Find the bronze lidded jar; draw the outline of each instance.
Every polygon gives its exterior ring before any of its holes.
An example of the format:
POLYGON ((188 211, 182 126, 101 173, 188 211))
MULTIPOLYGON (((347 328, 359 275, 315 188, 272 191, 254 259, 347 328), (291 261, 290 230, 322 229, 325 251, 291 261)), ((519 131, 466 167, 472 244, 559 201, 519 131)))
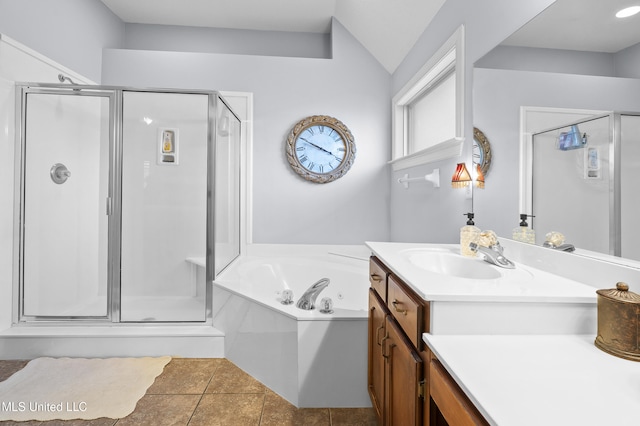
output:
POLYGON ((602 350, 616 356, 629 360, 640 361, 640 295, 629 291, 627 283, 618 282, 615 289, 597 290, 597 314, 598 332, 595 341, 595 345, 602 350))

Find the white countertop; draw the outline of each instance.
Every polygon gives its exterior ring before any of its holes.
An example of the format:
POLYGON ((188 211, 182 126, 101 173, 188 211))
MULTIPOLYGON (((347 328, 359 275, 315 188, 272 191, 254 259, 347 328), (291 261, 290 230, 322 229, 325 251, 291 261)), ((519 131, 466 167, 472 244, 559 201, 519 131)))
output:
POLYGON ((376 256, 382 260, 395 274, 410 286, 423 298, 430 301, 508 302, 580 303, 596 303, 596 289, 587 285, 518 263, 515 269, 506 269, 489 264, 479 257, 468 262, 481 262, 483 267, 492 268, 499 272, 500 278, 484 279, 463 278, 432 272, 420 267, 409 261, 407 254, 422 249, 446 249, 459 253, 459 246, 455 244, 433 244, 378 242, 367 242, 366 244, 376 256))
POLYGON ((454 379, 489 422, 501 426, 580 425, 609 426, 640 425, 640 362, 622 359, 608 354, 595 347, 593 343, 595 337, 591 335, 537 335, 533 336, 445 335, 424 334, 423 339, 439 359, 454 379))

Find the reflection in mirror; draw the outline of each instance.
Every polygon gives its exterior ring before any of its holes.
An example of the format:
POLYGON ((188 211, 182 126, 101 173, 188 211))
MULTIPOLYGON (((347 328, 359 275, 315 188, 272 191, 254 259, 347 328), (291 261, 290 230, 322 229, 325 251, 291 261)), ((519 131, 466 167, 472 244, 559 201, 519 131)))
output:
POLYGON ((474 133, 472 154, 473 160, 474 168, 479 165, 483 176, 486 176, 490 168, 492 156, 490 142, 483 132, 479 129, 474 127, 474 133))
POLYGON ((581 248, 602 253, 612 253, 615 245, 615 235, 610 234, 610 223, 615 217, 612 212, 613 204, 609 202, 613 182, 610 175, 610 164, 609 151, 613 144, 610 131, 610 115, 573 123, 532 135, 532 176, 531 183, 532 205, 532 227, 537 230, 536 244, 540 245, 544 242, 546 232, 557 231, 565 235, 567 242, 581 248))
MULTIPOLYGON (((587 250, 595 250, 585 238, 597 233, 605 236, 597 248, 599 252, 640 259, 640 253, 633 253, 633 247, 626 247, 619 239, 633 224, 625 225, 631 212, 638 212, 637 197, 630 196, 630 185, 614 185, 617 196, 613 202, 602 203, 595 201, 594 194, 586 193, 581 200, 571 204, 572 211, 554 205, 559 199, 571 203, 571 198, 581 191, 569 185, 579 182, 593 190, 597 187, 613 199, 612 187, 604 191, 606 174, 611 172, 604 147, 591 150, 592 160, 600 163, 594 178, 584 179, 585 161, 588 169, 589 147, 571 152, 557 152, 558 135, 568 129, 556 129, 549 135, 540 135, 541 139, 549 136, 549 151, 574 157, 571 165, 559 170, 567 173, 573 169, 573 181, 562 175, 556 175, 558 165, 538 148, 540 163, 539 179, 548 174, 548 189, 538 188, 536 199, 541 205, 524 211, 519 196, 526 183, 516 181, 521 170, 526 170, 525 155, 518 142, 532 138, 523 125, 522 111, 527 108, 576 109, 595 111, 640 111, 640 30, 640 14, 620 21, 613 17, 626 1, 622 0, 557 0, 554 4, 474 64, 473 115, 474 124, 490 134, 494 160, 491 183, 484 192, 474 192, 474 209, 482 228, 494 229, 501 237, 509 236, 520 213, 537 214, 544 204, 550 211, 548 224, 543 217, 536 217, 533 222, 540 245, 548 231, 565 232, 568 243, 575 243, 578 254, 587 250), (583 229, 575 232, 561 221, 565 220, 591 223, 592 219, 581 216, 603 210, 607 225, 601 230, 583 229), (614 212, 618 219, 614 227, 608 219, 614 212)), ((623 177, 625 166, 621 164, 611 176, 614 182, 632 180, 623 177)), ((635 146, 631 146, 615 152, 624 159, 635 146)), ((554 124, 536 128, 535 133, 548 129, 554 124)), ((559 123, 569 125, 576 119, 570 118, 559 123)), ((536 178, 530 174, 520 178, 524 181, 536 178)), ((624 119, 639 118, 632 114, 624 119)), ((585 128, 588 133, 596 130, 585 128)))

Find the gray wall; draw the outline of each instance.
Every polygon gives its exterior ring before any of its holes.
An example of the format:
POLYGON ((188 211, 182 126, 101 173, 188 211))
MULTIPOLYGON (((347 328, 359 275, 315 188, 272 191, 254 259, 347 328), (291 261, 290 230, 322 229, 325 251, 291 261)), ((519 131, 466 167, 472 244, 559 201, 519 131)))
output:
POLYGON ((475 63, 475 67, 484 68, 506 69, 551 72, 575 74, 609 76, 615 76, 614 53, 572 51, 557 49, 532 48, 508 46, 498 46, 475 63))
POLYGON ((543 48, 531 48, 508 46, 498 46, 475 63, 475 67, 486 68, 519 70, 602 76, 629 78, 640 78, 640 43, 615 53, 590 52, 543 48))
POLYGON ((102 49, 106 47, 116 47, 122 44, 124 32, 124 23, 117 17, 100 1, 74 0, 0 0, 0 32, 74 71, 96 82, 101 80, 102 49))
POLYGON ((621 77, 636 78, 640 78, 640 43, 629 47, 619 52, 614 55, 614 67, 616 74, 614 75, 621 77))
POLYGON ((318 243, 355 244, 370 240, 385 240, 389 239, 388 196, 389 178, 387 162, 389 158, 390 120, 389 105, 391 80, 388 73, 338 21, 334 20, 332 26, 332 59, 282 57, 217 53, 177 52, 122 49, 105 49, 103 57, 102 83, 110 85, 209 89, 231 91, 252 92, 254 97, 253 148, 253 242, 258 243, 318 243), (286 136, 296 122, 309 115, 331 115, 343 121, 354 134, 358 151, 354 165, 347 175, 336 181, 321 185, 308 182, 297 176, 287 163, 284 146, 286 136))
POLYGON ((298 33, 271 31, 258 31, 212 28, 159 25, 137 24, 127 23, 125 27, 124 48, 129 49, 169 51, 255 55, 319 58, 331 58, 331 41, 330 34, 314 33, 298 33))
MULTIPOLYGON (((466 199, 464 190, 453 190, 449 183, 457 162, 465 161, 471 165, 470 156, 471 138, 474 120, 472 113, 473 64, 508 36, 554 1, 552 0, 539 0, 523 2, 515 2, 508 0, 496 0, 480 2, 469 0, 447 0, 430 25, 393 75, 392 82, 392 93, 398 92, 420 68, 455 31, 461 24, 465 25, 465 57, 466 87, 465 124, 465 151, 462 157, 396 172, 392 174, 390 198, 391 239, 399 241, 437 242, 459 242, 459 229, 467 221, 462 215, 472 209, 471 200, 466 199), (428 174, 435 167, 439 167, 441 172, 441 187, 437 189, 428 184, 412 185, 408 191, 395 181, 407 172, 412 176, 428 174)), ((475 224, 486 230, 491 219, 477 211, 475 224)), ((487 185, 493 185, 490 177, 487 185)))

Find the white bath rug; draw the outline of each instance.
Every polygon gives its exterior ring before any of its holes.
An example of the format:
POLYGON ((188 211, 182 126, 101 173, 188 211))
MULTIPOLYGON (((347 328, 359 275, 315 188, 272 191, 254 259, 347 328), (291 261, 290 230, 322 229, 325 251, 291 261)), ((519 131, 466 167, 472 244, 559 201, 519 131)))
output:
POLYGON ((77 419, 89 420, 104 417, 117 419, 125 417, 134 411, 137 403, 171 359, 171 357, 145 357, 141 358, 120 358, 98 359, 74 358, 40 358, 32 360, 22 369, 0 384, 0 420, 11 420, 15 421, 38 420, 42 421, 58 419, 64 420, 77 419))

